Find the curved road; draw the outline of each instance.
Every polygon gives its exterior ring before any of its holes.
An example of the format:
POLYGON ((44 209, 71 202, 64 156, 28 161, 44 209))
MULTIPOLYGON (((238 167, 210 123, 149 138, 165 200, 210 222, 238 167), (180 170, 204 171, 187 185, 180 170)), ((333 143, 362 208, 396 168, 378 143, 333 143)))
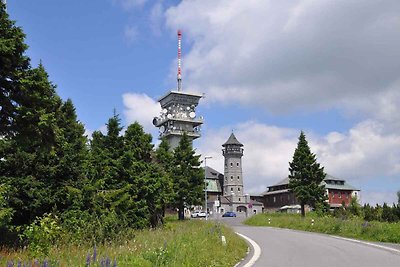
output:
MULTIPOLYGON (((224 222, 232 226, 235 231, 248 237, 255 241, 261 247, 261 253, 260 257, 253 266, 256 267, 275 266, 293 266, 300 267, 305 266, 309 267, 318 266, 351 266, 374 267, 378 266, 393 267, 400 267, 400 249, 389 248, 389 250, 370 246, 362 243, 357 243, 346 240, 336 238, 328 235, 283 229, 264 227, 257 227, 245 226, 240 223, 241 219, 229 218, 223 218, 224 222)), ((244 266, 243 263, 238 266, 244 266)))

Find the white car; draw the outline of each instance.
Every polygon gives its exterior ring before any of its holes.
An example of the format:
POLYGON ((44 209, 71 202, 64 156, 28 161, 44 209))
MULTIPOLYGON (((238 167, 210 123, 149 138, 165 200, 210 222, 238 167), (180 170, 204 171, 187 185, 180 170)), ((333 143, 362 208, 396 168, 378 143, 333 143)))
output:
POLYGON ((203 211, 194 211, 191 215, 192 218, 204 218, 206 217, 206 213, 203 211))

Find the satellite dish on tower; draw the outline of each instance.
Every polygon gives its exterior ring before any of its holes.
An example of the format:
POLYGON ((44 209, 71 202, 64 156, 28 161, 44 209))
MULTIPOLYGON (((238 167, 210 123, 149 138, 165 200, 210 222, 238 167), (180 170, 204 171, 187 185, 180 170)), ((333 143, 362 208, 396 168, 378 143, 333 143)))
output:
POLYGON ((191 119, 195 118, 196 115, 195 112, 191 112, 190 111, 189 116, 191 119))
POLYGON ((154 117, 152 122, 154 126, 155 125, 156 127, 158 120, 158 118, 156 117, 154 117))

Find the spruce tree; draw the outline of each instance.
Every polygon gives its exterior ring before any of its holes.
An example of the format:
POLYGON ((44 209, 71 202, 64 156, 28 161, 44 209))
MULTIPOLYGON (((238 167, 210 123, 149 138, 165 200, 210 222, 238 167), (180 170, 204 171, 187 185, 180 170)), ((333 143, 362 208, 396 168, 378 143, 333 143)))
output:
POLYGON ((292 162, 289 163, 289 187, 294 193, 301 206, 301 215, 305 217, 305 204, 315 208, 317 204, 320 204, 324 202, 326 198, 325 193, 325 187, 321 184, 325 177, 324 168, 317 163, 315 154, 312 153, 309 146, 304 133, 301 132, 296 150, 295 150, 292 162))
POLYGON ((175 148, 173 162, 174 166, 172 172, 173 189, 174 195, 173 206, 178 209, 178 216, 179 220, 184 220, 184 208, 193 205, 200 205, 203 194, 204 180, 203 169, 199 167, 201 163, 199 160, 201 155, 195 155, 195 151, 193 150, 191 142, 187 135, 185 133, 181 139, 178 146, 175 148))
POLYGON ((15 26, 15 22, 10 20, 4 3, 0 2, 0 136, 12 134, 11 128, 15 114, 16 109, 20 102, 21 97, 20 82, 24 77, 26 72, 29 68, 29 58, 24 54, 28 46, 24 43, 25 35, 20 27, 15 26))

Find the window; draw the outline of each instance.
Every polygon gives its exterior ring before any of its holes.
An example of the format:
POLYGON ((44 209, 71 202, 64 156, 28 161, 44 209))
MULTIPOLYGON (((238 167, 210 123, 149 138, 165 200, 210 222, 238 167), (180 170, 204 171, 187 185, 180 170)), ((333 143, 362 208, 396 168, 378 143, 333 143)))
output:
POLYGON ((240 203, 241 199, 241 198, 239 198, 238 200, 240 203))
POLYGON ((225 181, 227 182, 227 177, 225 177, 225 181))
POLYGON ((237 179, 240 180, 240 176, 237 176, 237 179))
POLYGON ((339 198, 343 197, 341 196, 341 192, 338 193, 338 198, 339 198))
POLYGON ((231 161, 230 166, 231 167, 233 167, 233 163, 231 161))
POLYGON ((232 186, 230 191, 233 192, 233 188, 232 186))
POLYGON ((274 204, 276 201, 276 197, 274 195, 273 200, 274 204))
POLYGON ((231 182, 233 180, 233 176, 231 176, 231 182))
POLYGON ((332 192, 332 198, 336 197, 335 196, 334 192, 332 192))
POLYGON ((240 192, 240 188, 238 188, 238 192, 240 192))
POLYGON ((239 163, 237 163, 237 167, 239 167, 239 163))
POLYGON ((347 193, 345 193, 346 197, 347 200, 349 198, 349 194, 347 193))

